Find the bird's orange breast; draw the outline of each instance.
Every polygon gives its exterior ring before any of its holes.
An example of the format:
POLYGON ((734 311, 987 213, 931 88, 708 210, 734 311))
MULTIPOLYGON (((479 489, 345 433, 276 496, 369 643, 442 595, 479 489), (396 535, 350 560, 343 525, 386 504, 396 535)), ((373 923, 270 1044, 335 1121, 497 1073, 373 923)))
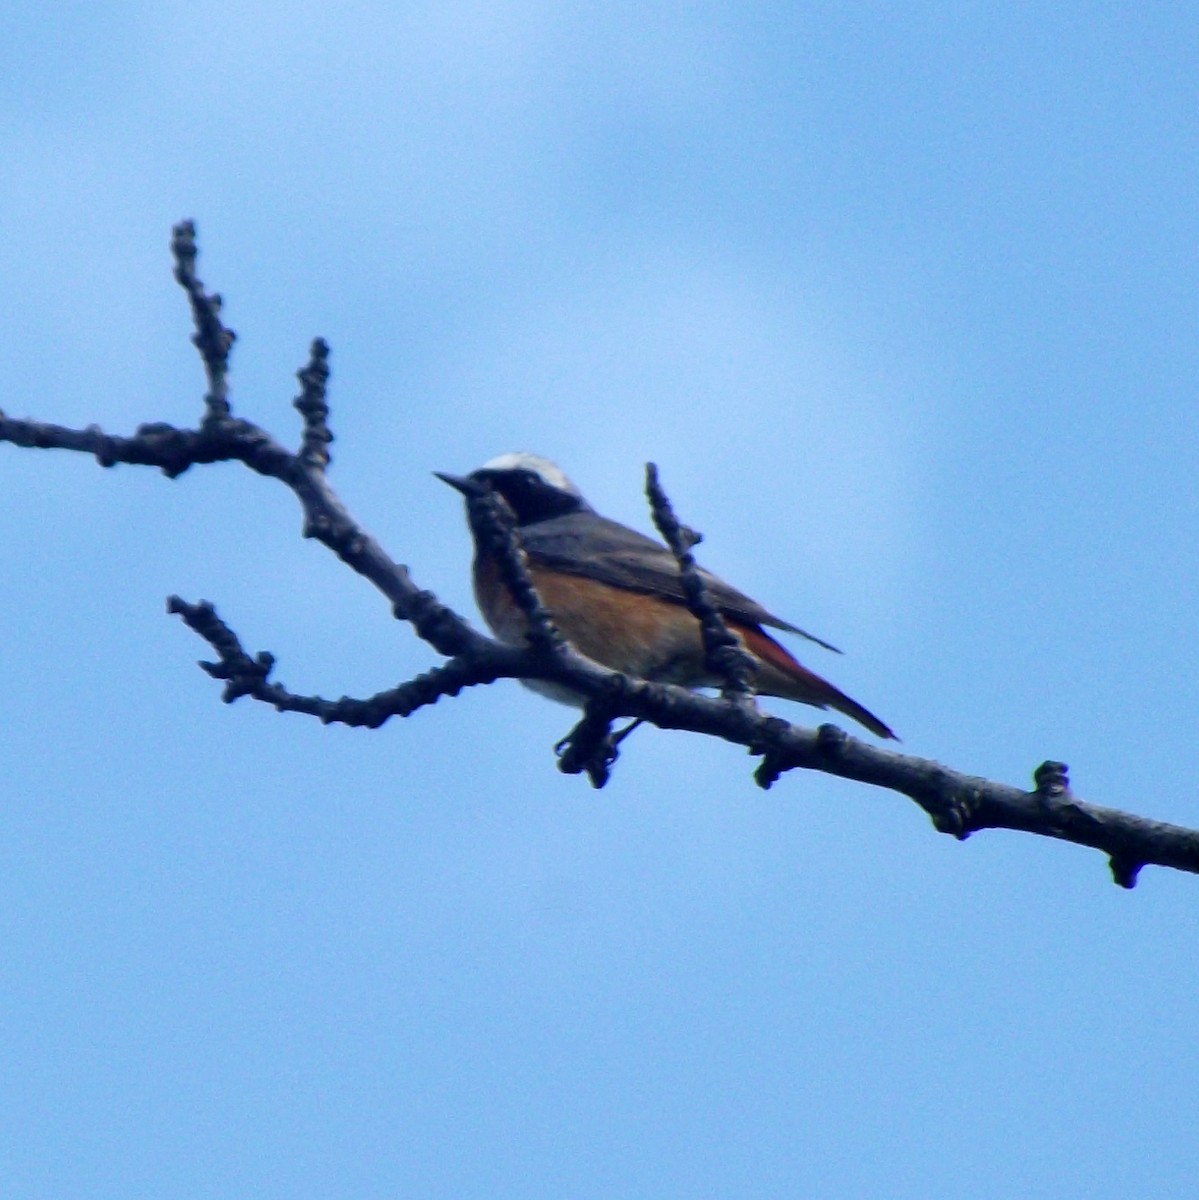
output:
MULTIPOLYGON (((655 680, 693 685, 704 672, 704 653, 698 623, 687 610, 675 602, 530 564, 529 574, 542 601, 563 634, 579 652, 616 671, 655 680)), ((510 644, 524 641, 528 624, 501 582, 494 560, 487 558, 475 563, 474 582, 477 604, 496 636, 510 644)))
MULTIPOLYGON (((691 687, 719 685, 722 681, 709 672, 699 622, 684 606, 672 600, 531 564, 528 571, 541 599, 560 630, 577 650, 599 663, 624 674, 691 687)), ((895 738, 889 727, 860 704, 805 667, 759 626, 726 617, 726 624, 753 656, 756 664, 754 687, 759 694, 777 696, 822 708, 831 707, 850 716, 881 737, 895 738)), ((483 615, 498 638, 514 645, 524 642, 528 624, 500 580, 494 558, 476 559, 474 571, 475 596, 483 615)))

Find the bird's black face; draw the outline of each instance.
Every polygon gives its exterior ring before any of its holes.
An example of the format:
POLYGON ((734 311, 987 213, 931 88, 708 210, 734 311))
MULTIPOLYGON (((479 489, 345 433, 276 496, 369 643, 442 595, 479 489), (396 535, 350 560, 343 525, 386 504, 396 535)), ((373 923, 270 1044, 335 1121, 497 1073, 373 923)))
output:
POLYGON ((480 468, 467 477, 473 482, 492 488, 504 498, 515 513, 519 525, 528 525, 540 521, 578 511, 590 511, 586 501, 578 494, 553 485, 535 471, 521 468, 511 469, 498 469, 480 468))

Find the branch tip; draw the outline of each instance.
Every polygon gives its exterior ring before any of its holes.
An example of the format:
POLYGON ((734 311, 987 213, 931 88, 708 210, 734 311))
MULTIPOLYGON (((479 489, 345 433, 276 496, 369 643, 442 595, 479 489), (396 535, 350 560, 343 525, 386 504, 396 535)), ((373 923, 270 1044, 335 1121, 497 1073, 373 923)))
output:
POLYGON ((308 363, 296 373, 301 386, 301 393, 292 403, 305 420, 300 453, 300 459, 315 470, 325 470, 332 460, 327 447, 335 439, 328 425, 327 383, 330 376, 328 361, 330 350, 327 342, 319 337, 312 340, 308 363))
POLYGON ((175 262, 174 278, 187 294, 196 331, 191 340, 200 353, 208 380, 209 390, 205 397, 205 421, 216 421, 230 414, 227 376, 229 355, 237 334, 222 323, 220 316, 222 302, 219 293, 207 294, 196 272, 197 249, 195 223, 189 219, 175 225, 172 230, 171 251, 175 262))

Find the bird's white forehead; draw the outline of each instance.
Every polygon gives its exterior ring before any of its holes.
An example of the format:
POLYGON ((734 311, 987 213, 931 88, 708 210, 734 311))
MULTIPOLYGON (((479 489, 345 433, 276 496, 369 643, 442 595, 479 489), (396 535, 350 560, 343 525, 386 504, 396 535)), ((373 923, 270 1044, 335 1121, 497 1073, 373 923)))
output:
POLYGON ((553 487, 577 495, 579 490, 556 464, 546 458, 530 452, 521 451, 503 454, 485 463, 480 470, 500 471, 525 470, 538 475, 544 482, 553 487))

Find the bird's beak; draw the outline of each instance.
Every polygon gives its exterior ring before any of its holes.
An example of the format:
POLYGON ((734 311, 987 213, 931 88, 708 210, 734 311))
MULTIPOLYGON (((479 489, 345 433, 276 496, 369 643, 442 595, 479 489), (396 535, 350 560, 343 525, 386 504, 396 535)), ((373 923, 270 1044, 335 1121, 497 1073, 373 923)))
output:
POLYGON ((435 476, 464 495, 469 496, 477 495, 483 490, 481 485, 468 477, 455 475, 439 472, 432 472, 435 476))

